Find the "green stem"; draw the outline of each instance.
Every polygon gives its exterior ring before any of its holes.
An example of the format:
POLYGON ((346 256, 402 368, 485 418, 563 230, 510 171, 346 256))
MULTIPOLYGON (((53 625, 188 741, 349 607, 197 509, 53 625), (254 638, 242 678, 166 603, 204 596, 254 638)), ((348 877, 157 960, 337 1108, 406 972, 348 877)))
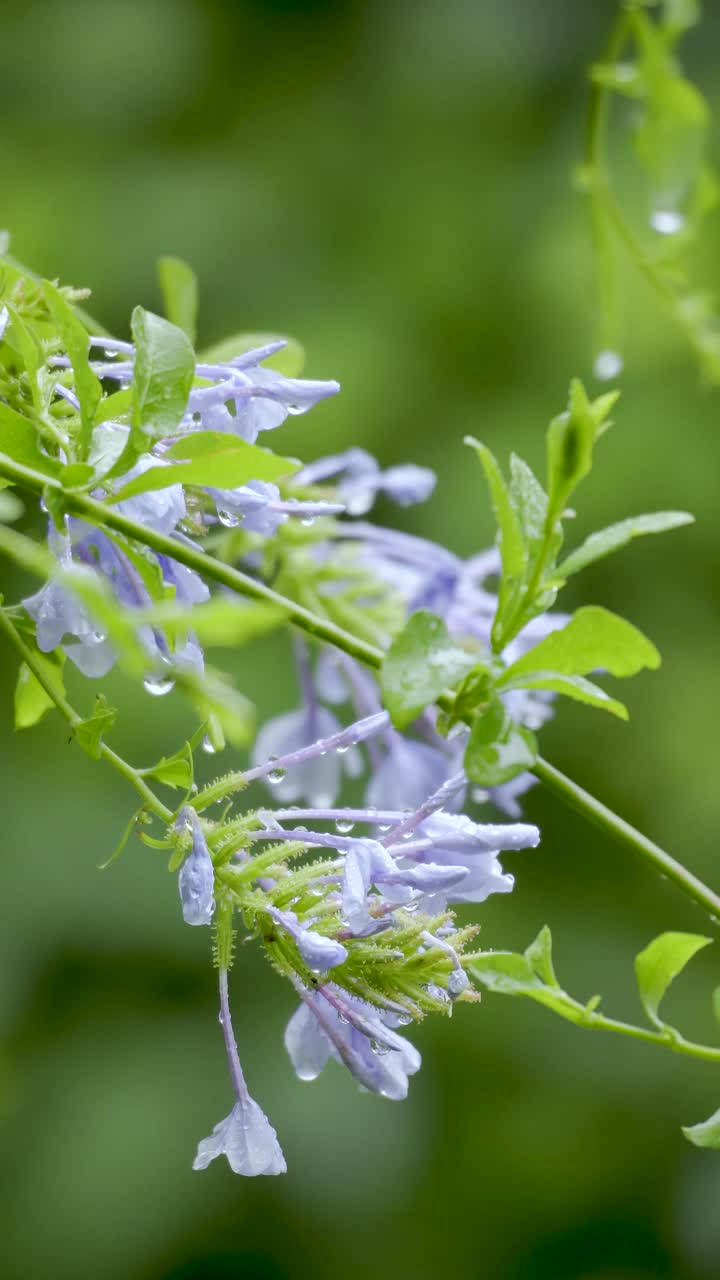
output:
POLYGON ((40 493, 47 489, 61 495, 64 510, 79 517, 100 528, 109 528, 185 565, 203 576, 242 595, 274 606, 282 610, 293 624, 311 636, 342 649, 350 656, 375 669, 381 666, 383 655, 381 650, 351 635, 329 620, 319 618, 302 606, 281 595, 260 581, 209 556, 199 549, 145 527, 125 516, 110 504, 98 501, 83 493, 65 491, 60 481, 37 472, 0 454, 0 474, 40 493))
POLYGON ((571 807, 581 813, 584 817, 638 854, 664 877, 674 883, 686 896, 705 909, 715 921, 720 921, 720 897, 670 855, 554 766, 540 757, 535 764, 532 771, 539 780, 571 807))
MULTIPOLYGON (((36 660, 33 652, 26 644, 7 615, 0 608, 0 628, 43 689, 73 730, 84 719, 54 686, 36 660)), ((104 743, 100 741, 99 748, 100 756, 114 767, 135 789, 142 797, 145 807, 166 823, 172 822, 173 814, 159 799, 133 766, 104 743)))
MULTIPOLYGON (((48 488, 62 496, 64 509, 101 528, 107 527, 185 565, 204 577, 242 595, 281 608, 291 623, 315 639, 333 645, 370 668, 378 671, 383 661, 382 650, 352 635, 327 619, 321 618, 257 580, 187 544, 149 529, 123 515, 109 504, 100 502, 82 493, 65 492, 57 479, 43 475, 0 454, 0 475, 40 493, 48 488)), ((537 777, 562 799, 617 840, 631 848, 679 887, 685 895, 708 911, 714 919, 720 919, 720 898, 672 857, 546 761, 539 759, 533 770, 537 777)), ((122 762, 137 789, 145 785, 132 767, 122 762)), ((444 695, 437 702, 444 709, 453 709, 452 696, 444 695)), ((102 749, 106 759, 114 756, 107 747, 102 749)), ((166 822, 173 816, 161 806, 166 822)), ((161 803, 153 796, 154 806, 161 803)))
POLYGON ((679 1032, 666 1033, 661 1031, 654 1031, 633 1025, 593 1012, 577 1023, 581 1026, 621 1034, 650 1043, 661 1045, 675 1052, 712 1062, 720 1062, 720 1048, 702 1045, 685 1039, 679 1032))

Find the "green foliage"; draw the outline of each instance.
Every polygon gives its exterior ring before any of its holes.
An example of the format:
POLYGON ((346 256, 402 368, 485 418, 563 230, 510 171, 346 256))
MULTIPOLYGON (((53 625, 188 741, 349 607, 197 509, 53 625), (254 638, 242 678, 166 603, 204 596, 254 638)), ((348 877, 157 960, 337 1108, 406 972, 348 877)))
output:
POLYGON ((189 792, 193 785, 194 779, 194 763, 192 750, 189 743, 184 743, 181 748, 171 756, 162 758, 154 765, 142 770, 142 776, 154 779, 173 789, 180 789, 189 792))
POLYGON ((425 610, 412 614, 405 627, 395 639, 384 657, 380 678, 384 701, 397 728, 405 728, 415 720, 426 707, 465 676, 475 664, 473 657, 453 642, 442 619, 425 610))
POLYGON ((73 728, 73 735, 80 746, 91 758, 96 759, 100 758, 102 742, 105 734, 109 732, 115 724, 118 714, 117 710, 109 705, 103 695, 99 694, 96 698, 95 710, 92 716, 75 724, 73 728))
POLYGON ((43 286, 46 301, 50 312, 55 321, 61 342, 72 363, 75 389, 80 405, 81 428, 77 443, 77 460, 84 461, 89 452, 95 417, 102 395, 102 385, 90 366, 88 335, 84 325, 61 291, 49 281, 44 281, 43 286))
POLYGON ((686 1138, 694 1145, 698 1147, 715 1150, 720 1150, 720 1109, 705 1121, 692 1126, 684 1126, 682 1131, 686 1138))
POLYGON ((669 531, 694 522, 694 517, 686 512, 658 512, 629 518, 607 527, 590 535, 583 543, 557 566, 556 577, 563 580, 602 558, 623 547, 636 537, 669 531))
POLYGON ((548 672, 581 676, 602 667, 616 677, 629 677, 646 667, 654 669, 660 665, 660 657, 654 645, 632 624, 598 605, 579 608, 565 626, 547 636, 507 668, 498 681, 499 688, 516 679, 527 673, 548 672))
POLYGON ((172 433, 184 414, 194 378, 195 358, 192 344, 181 328, 137 306, 132 314, 131 329, 136 352, 133 384, 131 432, 125 449, 112 474, 124 475, 140 454, 147 451, 154 441, 172 433))
POLYGON ((550 930, 546 925, 524 953, 493 951, 474 956, 470 967, 473 977, 489 990, 501 994, 526 997, 544 1005, 560 1016, 579 1025, 585 1024, 597 1005, 599 997, 584 1005, 569 996, 558 983, 552 961, 552 939, 550 930))
POLYGON ((235 436, 219 432, 202 431, 190 434, 177 441, 164 453, 163 458, 178 465, 172 467, 165 465, 152 466, 129 482, 113 495, 112 501, 119 502, 145 492, 160 490, 177 483, 230 489, 239 487, 251 480, 273 481, 291 474, 298 469, 298 463, 274 454, 265 448, 247 443, 235 436))
POLYGON ((174 257, 161 257, 158 262, 158 276, 163 295, 167 318, 187 335, 191 344, 195 344, 198 306, 198 285, 196 276, 191 267, 182 260, 174 257))
POLYGON ((695 954, 711 942, 712 938, 691 934, 672 932, 666 932, 655 939, 636 957, 635 966, 638 985, 643 1006, 649 1018, 658 1028, 667 1026, 659 1015, 659 1007, 666 990, 695 954))
POLYGON ((470 736, 464 759, 464 766, 469 779, 483 787, 494 787, 510 780, 518 774, 532 767, 537 757, 537 742, 531 731, 514 723, 500 699, 495 697, 488 707, 473 718, 470 736))
POLYGON ((59 464, 40 450, 37 440, 38 434, 31 421, 24 417, 10 406, 0 401, 0 451, 14 461, 48 476, 56 475, 59 470, 59 464))
MULTIPOLYGON (((23 662, 20 666, 15 689, 14 705, 15 729, 22 729, 32 727, 41 721, 49 711, 55 707, 55 701, 32 672, 27 664, 23 662)), ((34 646, 33 653, 34 661, 48 683, 58 696, 64 696, 63 669, 65 657, 61 651, 48 655, 42 653, 34 646)))

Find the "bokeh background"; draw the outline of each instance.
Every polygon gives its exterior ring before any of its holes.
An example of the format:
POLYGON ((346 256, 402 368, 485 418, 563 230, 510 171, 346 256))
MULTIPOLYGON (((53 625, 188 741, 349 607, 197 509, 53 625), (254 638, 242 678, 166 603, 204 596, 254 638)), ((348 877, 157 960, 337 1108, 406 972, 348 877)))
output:
MULTIPOLYGON (((159 307, 154 260, 164 252, 187 257, 201 276, 203 341, 240 329, 289 331, 306 343, 310 375, 339 377, 343 396, 283 428, 278 445, 307 457, 358 442, 388 463, 412 458, 441 474, 432 502, 398 521, 467 554, 487 543, 492 530, 478 468, 460 441, 471 430, 504 456, 513 448, 541 466, 545 421, 562 406, 571 374, 590 377, 595 324, 586 212, 568 177, 582 149, 586 67, 599 53, 616 5, 606 0, 123 0, 115 5, 37 3, 4 8, 0 30, 0 221, 12 231, 14 252, 44 274, 93 287, 95 312, 121 334, 134 303, 159 307)), ((195 1144, 230 1104, 206 936, 183 926, 163 858, 134 843, 107 873, 97 872, 132 810, 122 783, 69 746, 59 720, 19 737, 10 731, 15 659, 5 651, 0 672, 2 840, 0 971, 0 1251, 7 1280, 103 1276, 107 1280, 488 1277, 504 1280, 703 1280, 720 1274, 720 1160, 685 1144, 678 1126, 704 1118, 720 1104, 720 1076, 709 1067, 645 1046, 579 1031, 531 1004, 495 998, 413 1033, 426 1061, 402 1106, 362 1095, 338 1067, 310 1086, 294 1080, 281 1043, 293 1000, 250 948, 240 951, 232 982, 237 1030, 250 1083, 278 1129, 290 1167, 285 1179, 237 1181, 219 1161, 200 1177, 189 1169, 195 1144)), ((636 511, 680 506, 698 515, 696 528, 639 544, 585 574, 572 595, 625 612, 660 644, 665 668, 633 681, 629 727, 567 704, 543 737, 546 754, 718 885, 718 392, 704 387, 671 321, 628 269, 622 406, 579 504, 577 535, 636 511)), ((517 891, 482 908, 484 945, 524 947, 545 921, 552 926, 561 978, 579 996, 601 991, 617 1016, 639 1017, 632 958, 660 930, 710 927, 680 895, 537 788, 526 808, 543 829, 542 848, 509 859, 517 891)), ((179 743, 188 722, 176 699, 159 704, 108 683, 125 708, 114 742, 144 763, 179 743)), ((294 698, 283 640, 244 650, 236 670, 266 716, 294 698)), ((718 980, 717 958, 704 952, 667 1001, 690 1035, 713 1038, 709 993, 718 980)), ((691 70, 713 102, 720 96, 717 9, 685 44, 691 70)), ((712 285, 720 225, 716 217, 696 269, 712 285)))

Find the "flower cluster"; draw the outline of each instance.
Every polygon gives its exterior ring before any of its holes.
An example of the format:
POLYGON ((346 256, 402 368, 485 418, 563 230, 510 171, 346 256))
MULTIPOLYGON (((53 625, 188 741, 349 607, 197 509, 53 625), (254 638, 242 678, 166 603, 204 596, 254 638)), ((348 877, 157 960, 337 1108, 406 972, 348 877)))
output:
MULTIPOLYGON (((462 763, 469 732, 462 722, 443 734, 434 709, 425 710, 406 733, 394 728, 371 676, 344 651, 294 643, 300 705, 266 722, 257 737, 251 766, 187 798, 169 831, 185 922, 215 927, 222 1023, 235 1099, 232 1111, 197 1149, 196 1169, 223 1153, 236 1173, 281 1173, 286 1166, 274 1130, 247 1091, 233 1034, 227 993, 235 914, 259 937, 275 969, 289 979, 301 1001, 285 1032, 285 1047, 300 1079, 313 1080, 331 1058, 345 1065, 363 1088, 392 1099, 404 1098, 421 1056, 397 1028, 478 997, 467 976, 477 924, 458 926, 452 908, 512 890, 513 878, 501 868, 499 853, 534 847, 540 838, 536 827, 520 822, 519 798, 532 782, 527 773, 485 792, 469 791, 462 763), (211 820, 205 812, 255 781, 267 785, 273 806, 211 820), (514 822, 503 825, 475 822, 463 811, 468 802, 491 803, 514 822), (355 808, 340 804, 345 778, 363 791, 355 808)), ((488 654, 497 600, 490 586, 500 567, 495 550, 464 560, 436 544, 363 519, 380 496, 403 506, 429 498, 436 478, 425 468, 405 464, 384 470, 365 450, 354 448, 297 468, 279 484, 253 478, 235 488, 186 483, 172 446, 205 430, 249 444, 339 390, 336 383, 285 378, 262 364, 279 348, 276 343, 253 349, 224 364, 199 363, 180 420, 122 473, 131 427, 122 414, 94 429, 90 462, 102 473, 92 494, 143 528, 196 548, 229 528, 239 533, 233 554, 250 574, 282 574, 285 594, 312 592, 313 606, 333 619, 346 611, 385 649, 410 615, 423 608, 440 615, 453 642, 479 659, 488 654), (178 473, 165 487, 144 489, 144 473, 164 466, 178 473)), ((202 577, 172 557, 133 546, 132 541, 66 516, 49 531, 58 574, 26 602, 42 652, 61 647, 86 676, 102 677, 116 661, 115 647, 73 587, 72 566, 91 567, 130 619, 160 596, 192 609, 210 597, 202 577)), ((203 675, 203 650, 190 628, 172 645, 161 627, 139 620, 135 632, 149 666, 145 687, 153 694, 167 693, 182 671, 203 675)), ((133 385, 136 357, 133 345, 104 339, 93 372, 123 392, 133 385)), ((501 695, 515 722, 533 730, 551 714, 549 693, 515 689, 501 695)), ((519 632, 500 659, 510 662, 567 619, 544 613, 519 632)), ((55 356, 56 394, 77 408, 67 357, 55 356)))
MULTIPOLYGON (((222 934, 237 909, 248 927, 259 936, 275 968, 292 983, 301 1002, 285 1030, 285 1047, 300 1080, 316 1079, 331 1057, 346 1066, 363 1088, 395 1101, 406 1097, 410 1078, 422 1065, 418 1050, 397 1030, 431 1012, 451 1013, 454 1002, 477 999, 466 970, 474 955, 466 950, 478 926, 458 927, 451 908, 458 904, 480 904, 492 893, 511 891, 514 879, 500 867, 499 853, 536 847, 540 833, 532 824, 480 824, 449 808, 466 788, 463 773, 452 774, 414 810, 312 806, 263 809, 215 824, 200 818, 194 806, 182 810, 177 827, 187 850, 178 881, 184 919, 191 924, 208 924, 217 908, 222 1022, 235 1097, 233 1110, 200 1145, 194 1167, 203 1169, 214 1157, 225 1153, 234 1171, 248 1175, 283 1172, 285 1166, 274 1129, 248 1093, 240 1067, 227 1004, 227 956, 231 947, 222 934)), ((244 774, 243 783, 264 779, 276 792, 294 776, 295 785, 325 785, 309 767, 327 765, 341 754, 371 747, 388 728, 388 714, 379 712, 321 739, 256 765, 244 774)), ((201 811, 222 796, 222 782, 195 797, 201 811)))

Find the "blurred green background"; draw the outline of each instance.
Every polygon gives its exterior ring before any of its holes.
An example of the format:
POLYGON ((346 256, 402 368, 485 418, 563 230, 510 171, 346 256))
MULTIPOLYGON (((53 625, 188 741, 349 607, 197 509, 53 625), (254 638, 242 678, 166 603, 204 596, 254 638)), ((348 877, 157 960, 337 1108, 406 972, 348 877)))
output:
MULTIPOLYGON (((38 3, 4 9, 0 31, 0 221, 12 231, 14 252, 41 273, 94 288, 93 310, 120 334, 135 303, 159 307, 154 260, 164 252, 187 257, 201 276, 203 342, 237 329, 290 331, 307 344, 309 374, 341 379, 343 396, 281 429, 277 445, 307 457, 358 442, 389 463, 410 458, 440 471, 433 501, 398 522, 468 553, 486 544, 492 530, 478 470, 460 441, 469 429, 505 457, 512 447, 540 466, 545 422, 563 403, 570 375, 590 376, 594 331, 591 257, 583 206, 568 180, 582 147, 586 65, 598 56, 616 5, 609 0, 128 0, 114 5, 38 3)), ((403 1106, 362 1095, 338 1067, 310 1086, 294 1080, 281 1040, 293 1000, 252 948, 240 949, 232 983, 238 1037, 251 1088, 276 1124, 289 1164, 286 1178, 240 1182, 219 1161, 200 1177, 189 1169, 196 1142, 230 1106, 206 935, 184 927, 163 859, 135 842, 104 875, 96 871, 131 813, 132 795, 68 744, 59 720, 22 736, 10 731, 15 660, 1 658, 3 871, 0 899, 0 1249, 7 1278, 131 1280, 484 1277, 505 1280, 702 1280, 720 1275, 720 1159, 686 1145, 678 1126, 703 1119, 720 1104, 719 1073, 651 1047, 580 1032, 533 1005, 494 998, 412 1032, 426 1060, 403 1106)), ((719 553, 717 393, 704 389, 671 321, 629 271, 622 405, 595 472, 582 489, 576 536, 636 511, 679 506, 698 515, 695 529, 641 543, 583 575, 573 600, 605 602, 651 633, 664 654, 664 670, 633 682, 629 727, 567 705, 543 737, 545 752, 717 886, 717 653, 719 553)), ((636 1019, 632 956, 662 929, 707 930, 708 922, 675 891, 537 789, 526 808, 544 832, 541 849, 505 860, 517 877, 516 893, 481 908, 484 946, 524 946, 546 921, 552 926, 561 978, 580 997, 602 990, 610 1013, 636 1019)), ((180 742, 187 718, 178 700, 158 704, 109 684, 126 709, 113 741, 145 764, 180 742)), ((244 650, 237 670, 265 716, 291 704, 294 695, 283 641, 244 650)), ((667 1001, 689 1034, 713 1039, 709 994, 719 970, 710 948, 667 1001)), ((688 65, 713 103, 720 97, 720 13, 714 9, 686 44, 688 65)), ((697 272, 712 285, 720 226, 715 217, 697 272)), ((85 706, 96 689, 76 684, 85 706)))

